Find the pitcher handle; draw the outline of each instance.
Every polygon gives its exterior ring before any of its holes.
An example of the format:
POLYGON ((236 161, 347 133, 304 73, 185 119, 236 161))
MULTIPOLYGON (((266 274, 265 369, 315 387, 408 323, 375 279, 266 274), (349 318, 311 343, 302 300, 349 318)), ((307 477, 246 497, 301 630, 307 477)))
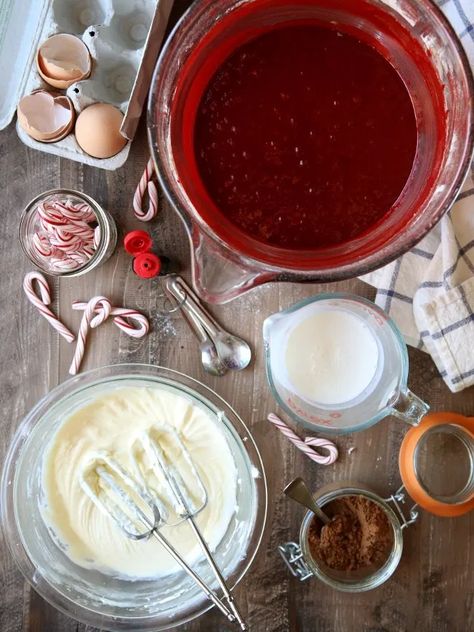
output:
POLYGON ((261 284, 276 279, 277 275, 272 271, 262 271, 258 264, 254 265, 232 252, 230 248, 220 245, 220 243, 204 234, 198 227, 193 226, 191 231, 192 265, 192 274, 193 284, 199 296, 207 302, 217 304, 223 304, 261 284))
POLYGON ((417 426, 430 409, 429 405, 408 389, 406 388, 400 391, 398 398, 392 405, 391 414, 401 420, 413 426, 417 426))

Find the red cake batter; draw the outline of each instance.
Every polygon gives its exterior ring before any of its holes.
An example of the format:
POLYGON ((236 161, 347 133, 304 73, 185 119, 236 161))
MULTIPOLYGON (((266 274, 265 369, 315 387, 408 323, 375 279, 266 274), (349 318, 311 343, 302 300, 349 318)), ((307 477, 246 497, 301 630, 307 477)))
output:
POLYGON ((417 144, 417 127, 412 103, 403 81, 388 61, 372 47, 350 35, 317 24, 281 25, 243 44, 224 61, 212 77, 199 104, 194 130, 195 154, 200 175, 211 198, 222 213, 243 232, 266 244, 296 250, 324 248, 351 240, 366 231, 389 211, 404 188, 412 167, 417 144))

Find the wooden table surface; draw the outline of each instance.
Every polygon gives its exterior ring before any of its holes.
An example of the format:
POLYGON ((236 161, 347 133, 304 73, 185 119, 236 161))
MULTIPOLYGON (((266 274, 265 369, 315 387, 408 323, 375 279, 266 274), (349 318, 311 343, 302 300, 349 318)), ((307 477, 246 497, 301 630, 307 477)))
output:
MULTIPOLYGON (((138 308, 150 315, 154 331, 141 341, 122 335, 110 323, 93 334, 83 369, 121 362, 143 362, 174 368, 203 381, 231 403, 251 428, 263 456, 268 479, 270 508, 265 536, 257 558, 236 594, 253 632, 400 632, 467 632, 474 629, 474 514, 455 519, 441 519, 423 512, 417 524, 404 532, 404 553, 398 569, 386 584, 372 592, 356 595, 335 592, 313 578, 303 584, 292 578, 276 552, 278 544, 297 538, 304 511, 291 504, 282 494, 283 486, 295 475, 303 475, 315 489, 328 482, 349 479, 363 482, 385 497, 400 486, 397 456, 406 425, 390 417, 369 430, 337 439, 341 458, 330 468, 315 465, 285 441, 265 419, 269 412, 278 410, 266 384, 262 353, 262 321, 269 315, 319 291, 347 290, 372 299, 374 291, 357 279, 328 286, 279 284, 268 284, 225 306, 212 310, 225 326, 251 342, 256 360, 248 370, 212 379, 200 368, 196 340, 178 313, 166 322, 156 316, 160 283, 139 280, 130 270, 130 260, 120 246, 106 265, 82 278, 52 282, 56 308, 66 323, 76 329, 81 317, 70 310, 72 299, 87 299, 102 292, 117 304, 138 308)), ((2 221, 0 225, 1 343, 0 386, 0 463, 23 416, 43 395, 66 378, 73 349, 54 332, 25 299, 21 290, 23 275, 32 268, 20 250, 17 235, 19 215, 26 202, 39 193, 57 186, 82 190, 98 200, 113 214, 122 232, 141 227, 131 212, 132 193, 148 156, 143 123, 125 167, 115 172, 93 169, 26 148, 18 139, 13 124, 0 134, 0 181, 2 221)), ((0 632, 93 632, 88 628, 55 611, 24 582, 2 540, 0 543, 2 586, 0 592, 0 632)), ((411 350, 410 388, 437 410, 451 410, 467 414, 474 414, 474 389, 451 395, 427 354, 411 350)), ((187 240, 177 216, 162 199, 159 219, 150 226, 161 251, 179 257, 185 277, 190 267, 187 240)), ((182 628, 188 632, 222 632, 228 628, 218 613, 214 612, 182 628)), ((173 21, 188 2, 176 2, 173 21)))

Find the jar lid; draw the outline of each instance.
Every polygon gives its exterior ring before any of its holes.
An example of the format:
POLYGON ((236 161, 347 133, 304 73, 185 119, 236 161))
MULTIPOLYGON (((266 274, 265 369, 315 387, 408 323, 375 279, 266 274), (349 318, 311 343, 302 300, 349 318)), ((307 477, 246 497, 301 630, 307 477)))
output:
POLYGON ((419 425, 409 430, 402 443, 399 458, 399 467, 404 486, 411 498, 424 509, 435 515, 447 517, 459 516, 474 509, 474 418, 449 412, 427 414, 419 425))
POLYGON ((161 268, 161 262, 159 257, 153 253, 149 252, 144 252, 136 256, 133 261, 133 271, 140 277, 144 279, 149 279, 159 275, 161 268))
POLYGON ((141 230, 135 230, 126 234, 124 238, 124 247, 127 252, 133 256, 149 252, 152 247, 152 239, 148 232, 141 230))

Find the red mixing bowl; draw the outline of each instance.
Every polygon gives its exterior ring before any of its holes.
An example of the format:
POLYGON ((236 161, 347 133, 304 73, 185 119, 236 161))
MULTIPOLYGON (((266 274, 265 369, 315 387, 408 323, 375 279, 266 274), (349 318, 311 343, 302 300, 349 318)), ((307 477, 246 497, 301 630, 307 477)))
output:
POLYGON ((474 82, 466 56, 458 39, 440 10, 429 0, 196 0, 177 25, 162 52, 155 71, 149 100, 148 123, 149 142, 163 189, 187 227, 193 253, 193 281, 202 297, 211 302, 225 302, 266 281, 279 280, 328 282, 361 275, 385 264, 404 253, 421 239, 454 203, 472 161, 474 130, 473 116, 474 82), (275 24, 283 24, 291 20, 328 22, 372 44, 396 69, 404 81, 413 102, 418 130, 417 150, 412 171, 400 196, 390 211, 376 224, 353 240, 333 247, 298 251, 267 245, 240 230, 209 199, 199 175, 194 154, 193 127, 198 105, 210 79, 223 60, 245 41, 275 24))

